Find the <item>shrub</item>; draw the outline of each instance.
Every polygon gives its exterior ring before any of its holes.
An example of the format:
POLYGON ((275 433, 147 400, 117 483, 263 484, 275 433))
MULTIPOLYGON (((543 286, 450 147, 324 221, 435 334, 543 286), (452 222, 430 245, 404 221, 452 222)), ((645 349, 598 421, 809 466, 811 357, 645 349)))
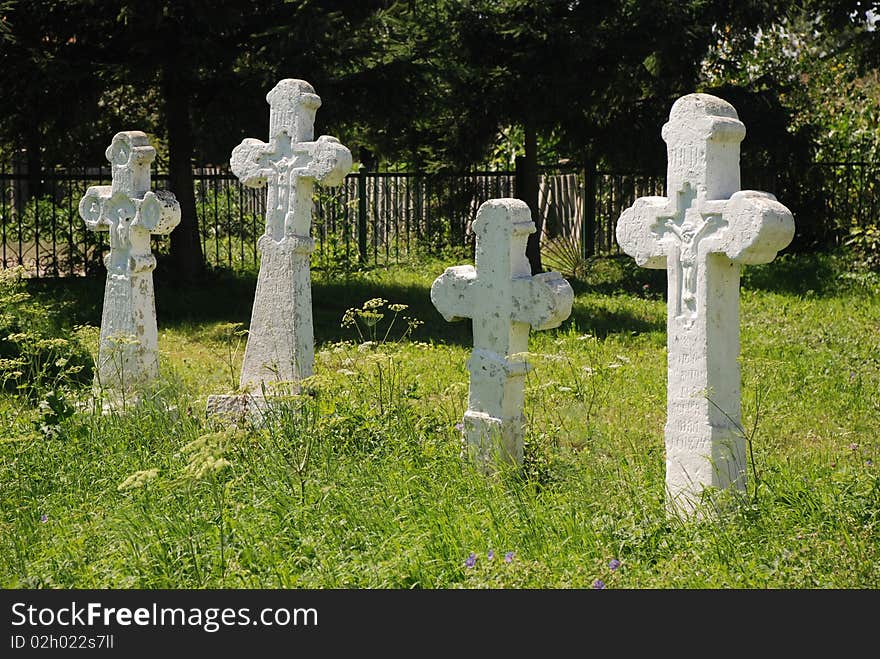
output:
POLYGON ((32 398, 38 398, 46 392, 65 387, 89 383, 93 376, 93 361, 89 352, 75 335, 64 330, 52 309, 35 301, 27 291, 22 268, 0 270, 0 358, 0 385, 6 391, 15 391, 32 398))

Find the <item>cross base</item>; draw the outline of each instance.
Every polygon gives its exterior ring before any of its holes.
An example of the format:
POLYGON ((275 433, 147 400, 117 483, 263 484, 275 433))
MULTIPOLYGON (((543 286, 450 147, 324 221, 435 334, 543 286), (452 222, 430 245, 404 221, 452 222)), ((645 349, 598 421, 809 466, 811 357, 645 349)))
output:
POLYGON ((264 426, 272 421, 272 416, 276 416, 275 424, 278 420, 277 415, 284 411, 285 406, 289 406, 301 392, 299 385, 286 385, 271 389, 265 386, 259 391, 246 391, 230 394, 217 394, 208 396, 206 403, 206 418, 214 417, 221 422, 239 425, 264 426))
POLYGON ((240 425, 246 422, 256 425, 262 424, 268 404, 267 399, 261 394, 244 393, 240 394, 231 394, 209 395, 206 404, 206 417, 219 417, 234 424, 240 425))
POLYGON ((686 432, 672 424, 666 423, 666 466, 667 508, 670 512, 688 515, 700 512, 704 505, 704 493, 705 489, 744 491, 746 480, 746 441, 738 430, 729 426, 717 426, 707 423, 689 423, 686 432))
POLYGON ((155 301, 151 270, 134 274, 107 274, 105 285, 97 374, 99 384, 105 387, 122 388, 128 389, 153 380, 158 376, 158 336, 155 315, 155 301))
POLYGON ((262 382, 294 382, 312 375, 314 362, 314 347, 309 259, 314 243, 310 237, 291 235, 276 241, 264 234, 258 244, 261 254, 261 263, 240 381, 242 388, 249 386, 259 387, 262 382))
POLYGON ((502 419, 478 412, 466 411, 463 418, 463 454, 481 471, 488 474, 496 472, 501 464, 521 465, 523 455, 523 442, 525 431, 525 421, 523 416, 506 419, 502 419))

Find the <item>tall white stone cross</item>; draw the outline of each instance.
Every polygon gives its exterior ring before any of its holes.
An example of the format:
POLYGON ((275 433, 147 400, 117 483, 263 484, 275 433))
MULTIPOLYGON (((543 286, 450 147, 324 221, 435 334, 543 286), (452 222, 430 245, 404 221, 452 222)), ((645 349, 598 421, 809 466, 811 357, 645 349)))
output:
POLYGON ((792 213, 769 193, 740 190, 739 148, 746 131, 733 106, 721 99, 707 94, 691 94, 677 99, 661 132, 668 152, 667 197, 641 197, 620 216, 615 233, 620 247, 643 267, 668 269, 667 423, 665 428, 667 509, 687 515, 697 511, 705 487, 743 489, 747 486, 745 440, 741 428, 741 379, 739 365, 739 293, 741 264, 769 263, 793 238, 795 227, 792 213))
POLYGON ((310 231, 313 202, 312 192, 315 181, 327 187, 340 185, 352 166, 351 152, 334 137, 322 136, 313 141, 314 118, 321 101, 310 84, 302 80, 283 79, 266 96, 270 109, 269 143, 247 137, 231 154, 231 170, 248 187, 268 185, 265 233, 258 240, 261 263, 240 380, 242 390, 254 386, 259 391, 261 383, 297 381, 313 374, 314 348, 309 260, 314 244, 310 231))
POLYGON ((156 154, 145 133, 137 130, 116 133, 105 153, 112 166, 112 182, 110 186, 90 186, 79 204, 79 213, 90 230, 109 232, 110 252, 104 257, 107 271, 100 335, 97 381, 103 386, 114 388, 127 388, 147 382, 158 375, 158 340, 152 272, 157 264, 150 248, 151 235, 165 235, 170 233, 180 221, 180 207, 173 194, 167 191, 150 191, 150 166, 156 154))
POLYGON ((492 471, 496 458, 518 464, 522 462, 525 425, 523 413, 524 397, 524 377, 530 367, 525 358, 530 328, 539 330, 557 327, 570 315, 574 295, 571 286, 559 273, 551 272, 533 276, 525 252, 527 237, 537 231, 526 202, 516 199, 491 199, 480 206, 473 227, 476 237, 476 268, 469 265, 449 267, 432 284, 430 299, 447 322, 472 318, 474 346, 468 365, 470 376, 468 407, 463 420, 463 433, 465 448, 470 458, 485 471, 492 471))

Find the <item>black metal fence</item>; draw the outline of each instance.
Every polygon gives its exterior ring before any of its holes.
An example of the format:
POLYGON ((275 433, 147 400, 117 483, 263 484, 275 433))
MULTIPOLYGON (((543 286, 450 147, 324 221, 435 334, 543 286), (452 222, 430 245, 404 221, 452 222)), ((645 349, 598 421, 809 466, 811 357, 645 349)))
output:
MULTIPOLYGON (((312 233, 316 243, 312 267, 327 270, 345 270, 363 266, 394 263, 417 253, 441 253, 446 248, 468 244, 468 229, 480 204, 489 199, 516 196, 514 171, 434 175, 361 171, 347 176, 341 187, 329 189, 316 188, 312 233)), ((21 265, 33 277, 83 276, 102 271, 101 254, 106 250, 105 235, 89 231, 78 215, 78 204, 88 186, 110 183, 109 168, 47 173, 37 180, 23 172, 0 173, 0 259, 3 269, 21 265)), ((665 195, 664 174, 569 169, 542 173, 539 202, 545 240, 568 241, 582 257, 620 253, 615 238, 616 219, 638 196, 665 195)), ((821 163, 801 172, 743 175, 743 187, 773 192, 793 211, 803 244, 834 245, 843 240, 851 227, 880 226, 880 163, 821 163)), ((202 168, 194 173, 198 220, 205 262, 214 267, 254 271, 260 259, 255 245, 265 226, 265 189, 247 189, 227 170, 202 168)), ((155 239, 154 252, 167 253, 169 238, 155 239)), ((153 176, 154 189, 167 188, 168 175, 153 176)))
MULTIPOLYGON (((466 244, 469 226, 480 204, 491 198, 514 196, 514 176, 512 172, 473 172, 457 175, 435 175, 363 172, 349 175, 340 187, 328 189, 316 187, 312 231, 317 246, 312 260, 315 268, 350 269, 364 265, 387 264, 420 252, 439 253, 446 247, 466 244)), ((110 170, 102 167, 85 172, 57 172, 43 175, 37 182, 24 173, 0 173, 0 262, 3 268, 22 266, 31 277, 83 276, 102 270, 101 255, 107 249, 105 234, 88 231, 78 212, 78 204, 88 186, 110 184, 110 170)), ((194 173, 196 208, 204 257, 210 266, 241 270, 256 269, 259 262, 256 242, 264 230, 266 190, 246 188, 229 171, 201 169, 194 173)), ((153 250, 160 255, 168 252, 169 238, 156 238, 153 250)), ((152 176, 152 189, 167 188, 168 175, 160 174, 152 176)))

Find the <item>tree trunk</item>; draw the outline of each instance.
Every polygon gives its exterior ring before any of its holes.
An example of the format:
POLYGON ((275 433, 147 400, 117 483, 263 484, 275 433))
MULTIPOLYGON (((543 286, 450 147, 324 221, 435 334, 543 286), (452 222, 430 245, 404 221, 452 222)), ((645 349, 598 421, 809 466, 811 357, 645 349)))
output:
POLYGON ((529 236, 526 248, 526 255, 530 263, 532 274, 537 274, 543 272, 540 249, 540 239, 543 223, 543 219, 539 212, 539 178, 537 162, 537 146, 536 131, 533 123, 527 120, 524 124, 525 142, 525 155, 516 158, 516 196, 527 203, 531 212, 532 219, 536 226, 537 231, 529 236))
POLYGON ((169 156, 169 187, 180 204, 181 212, 180 224, 172 231, 170 251, 175 280, 184 283, 191 283, 204 275, 204 260, 200 238, 194 191, 194 182, 192 166, 193 143, 188 90, 178 71, 178 63, 172 60, 165 63, 162 73, 162 90, 165 102, 165 116, 169 156))

